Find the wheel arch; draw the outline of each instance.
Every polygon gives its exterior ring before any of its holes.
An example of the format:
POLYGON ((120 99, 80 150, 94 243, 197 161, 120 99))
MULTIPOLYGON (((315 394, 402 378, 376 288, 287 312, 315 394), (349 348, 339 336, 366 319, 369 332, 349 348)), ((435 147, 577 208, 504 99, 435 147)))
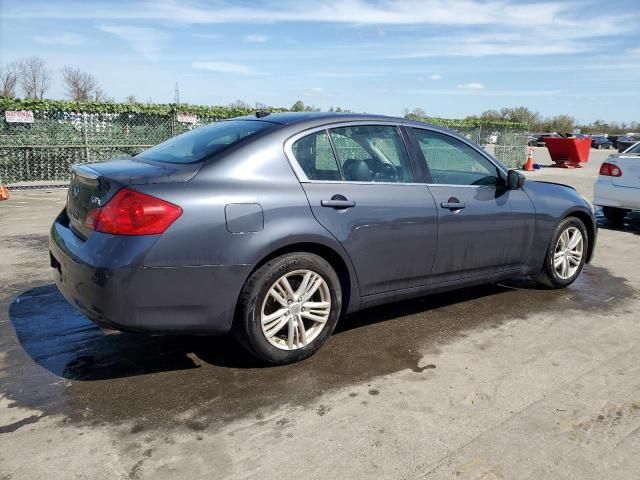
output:
POLYGON ((327 245, 321 243, 306 241, 302 241, 278 247, 273 250, 254 265, 254 267, 247 276, 248 279, 257 269, 274 258, 287 254, 296 252, 317 254, 329 263, 335 271, 338 277, 342 291, 342 310, 341 314, 352 310, 357 306, 359 298, 357 294, 358 290, 356 274, 346 259, 334 249, 327 245))

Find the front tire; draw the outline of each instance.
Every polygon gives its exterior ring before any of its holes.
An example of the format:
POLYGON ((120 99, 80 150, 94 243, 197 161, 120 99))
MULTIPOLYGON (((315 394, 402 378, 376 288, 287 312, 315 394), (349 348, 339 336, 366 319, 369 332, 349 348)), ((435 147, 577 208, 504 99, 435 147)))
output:
POLYGON ((247 280, 240 297, 234 325, 234 331, 240 342, 251 354, 268 363, 276 365, 298 362, 313 355, 327 340, 336 326, 342 307, 341 285, 337 275, 329 263, 317 255, 304 252, 285 254, 269 261, 256 270, 247 280))
POLYGON ((624 218, 627 214, 627 210, 619 208, 613 207, 609 207, 605 206, 602 210, 603 210, 603 214, 610 222, 618 224, 623 222, 624 218))
POLYGON ((555 289, 567 287, 575 281, 581 272, 585 262, 588 250, 588 237, 585 225, 581 220, 575 217, 566 217, 557 227, 551 240, 543 266, 542 271, 534 277, 537 282, 545 287, 555 289))

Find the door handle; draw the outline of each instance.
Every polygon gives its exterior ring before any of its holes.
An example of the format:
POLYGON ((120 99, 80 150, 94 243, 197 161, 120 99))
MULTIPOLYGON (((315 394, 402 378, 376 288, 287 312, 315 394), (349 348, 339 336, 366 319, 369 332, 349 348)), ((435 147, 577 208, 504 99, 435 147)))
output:
POLYGON ((338 209, 344 209, 348 208, 355 207, 356 203, 355 201, 336 199, 329 200, 321 200, 321 207, 328 207, 338 209))
POLYGON ((463 203, 458 201, 454 202, 450 201, 448 202, 441 202, 441 207, 444 208, 452 210, 459 210, 464 208, 467 206, 463 203))

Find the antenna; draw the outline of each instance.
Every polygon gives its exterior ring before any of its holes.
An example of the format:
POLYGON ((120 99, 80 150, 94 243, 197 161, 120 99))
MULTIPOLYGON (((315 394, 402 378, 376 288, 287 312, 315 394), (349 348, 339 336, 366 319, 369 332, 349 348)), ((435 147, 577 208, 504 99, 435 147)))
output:
POLYGON ((174 103, 177 105, 181 104, 180 103, 180 95, 178 82, 175 83, 174 98, 174 103))

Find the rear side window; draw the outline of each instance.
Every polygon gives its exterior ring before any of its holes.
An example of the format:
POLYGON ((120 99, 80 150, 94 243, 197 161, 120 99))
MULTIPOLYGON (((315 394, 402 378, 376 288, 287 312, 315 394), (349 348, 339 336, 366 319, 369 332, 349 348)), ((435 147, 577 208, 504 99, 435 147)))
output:
POLYGON ((342 180, 335 157, 326 131, 322 131, 311 134, 296 141, 292 147, 293 154, 309 180, 342 180))
POLYGON ((273 128, 274 124, 262 121, 238 120, 234 120, 216 123, 196 129, 172 138, 137 155, 136 158, 160 162, 188 164, 202 161, 247 138, 267 129, 273 128))
POLYGON ((407 152, 397 127, 393 126, 367 125, 363 126, 342 127, 333 129, 330 132, 345 180, 363 182, 390 182, 394 183, 413 182, 414 178, 407 152))

